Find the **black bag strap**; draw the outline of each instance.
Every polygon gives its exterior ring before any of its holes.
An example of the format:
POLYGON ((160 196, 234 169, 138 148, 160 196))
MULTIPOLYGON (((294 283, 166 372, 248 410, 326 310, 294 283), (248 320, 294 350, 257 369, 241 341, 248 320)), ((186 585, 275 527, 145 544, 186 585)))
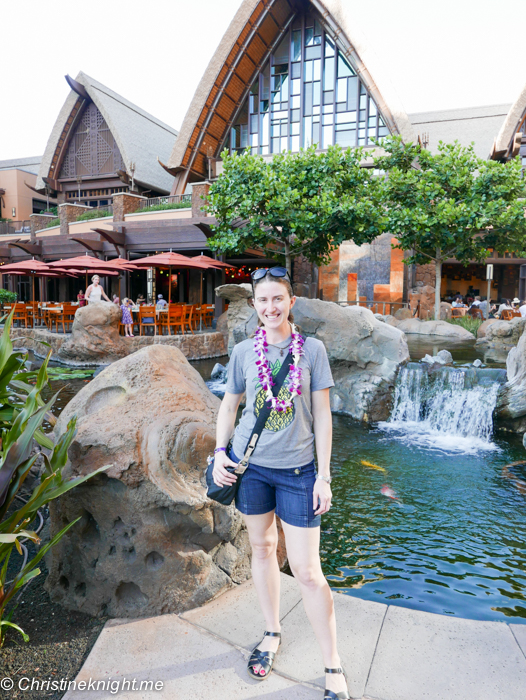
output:
MULTIPOLYGON (((249 460, 256 447, 257 443, 272 410, 271 402, 266 401, 258 416, 248 443, 243 457, 234 471, 238 474, 243 474, 247 469, 249 460)), ((283 362, 272 387, 272 393, 274 397, 277 397, 288 374, 290 367, 294 361, 293 355, 289 352, 283 362)))

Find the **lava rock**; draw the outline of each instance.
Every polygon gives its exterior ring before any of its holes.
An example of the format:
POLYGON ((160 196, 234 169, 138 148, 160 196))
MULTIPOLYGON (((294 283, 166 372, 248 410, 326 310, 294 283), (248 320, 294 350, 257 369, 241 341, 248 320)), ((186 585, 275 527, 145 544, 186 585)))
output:
POLYGON ((79 515, 81 519, 49 553, 47 588, 53 600, 67 607, 94 615, 129 617, 179 612, 201 605, 250 575, 250 548, 240 513, 233 506, 225 507, 206 497, 205 479, 206 457, 213 451, 219 400, 210 393, 201 377, 177 348, 152 344, 109 366, 73 398, 59 417, 55 430, 57 437, 64 433, 68 422, 76 414, 78 432, 70 447, 64 477, 82 475, 108 464, 112 467, 51 503, 51 537, 79 515))
POLYGON ((212 371, 211 376, 211 380, 221 380, 226 382, 227 376, 227 370, 228 364, 226 367, 220 363, 216 363, 212 371))
POLYGON ((478 368, 482 367, 483 364, 481 360, 477 358, 477 359, 473 361, 472 366, 478 368))
POLYGON ((451 365, 453 362, 453 358, 451 352, 445 349, 442 349, 437 353, 436 358, 441 364, 446 365, 451 365))
POLYGON ((119 335, 119 326, 122 316, 121 308, 114 303, 100 301, 77 309, 74 319, 71 336, 61 346, 58 352, 58 358, 73 362, 100 364, 106 364, 126 356, 129 352, 123 337, 119 335))

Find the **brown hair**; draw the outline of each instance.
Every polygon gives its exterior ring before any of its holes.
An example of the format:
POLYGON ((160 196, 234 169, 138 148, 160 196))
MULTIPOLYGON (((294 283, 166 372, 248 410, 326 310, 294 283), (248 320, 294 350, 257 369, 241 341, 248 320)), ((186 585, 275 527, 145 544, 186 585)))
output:
MULTIPOLYGON (((261 283, 265 281, 277 282, 285 286, 291 299, 294 295, 291 283, 288 277, 275 277, 268 272, 264 277, 252 281, 252 287, 253 291, 252 302, 254 299, 254 294, 256 286, 261 283)), ((293 311, 289 311, 288 321, 293 324, 294 320, 292 312, 293 311)), ((258 315, 258 327, 263 325, 258 315)))

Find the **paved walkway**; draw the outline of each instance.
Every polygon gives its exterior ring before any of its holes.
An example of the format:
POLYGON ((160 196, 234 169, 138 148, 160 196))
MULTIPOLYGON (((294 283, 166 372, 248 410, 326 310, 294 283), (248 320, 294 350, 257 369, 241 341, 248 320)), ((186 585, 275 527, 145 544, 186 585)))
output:
MULTIPOLYGON (((294 579, 282 574, 282 646, 277 658, 274 673, 263 683, 250 680, 245 668, 250 649, 257 644, 264 626, 251 580, 203 607, 180 615, 169 615, 137 620, 111 620, 105 626, 76 680, 136 680, 136 688, 143 681, 162 682, 163 690, 153 691, 68 690, 64 700, 99 700, 117 697, 121 700, 245 700, 262 697, 268 700, 321 700, 324 676, 321 657, 302 606, 298 587, 294 579)), ((379 604, 335 593, 340 651, 353 698, 381 700, 526 700, 526 625, 473 621, 379 604)))

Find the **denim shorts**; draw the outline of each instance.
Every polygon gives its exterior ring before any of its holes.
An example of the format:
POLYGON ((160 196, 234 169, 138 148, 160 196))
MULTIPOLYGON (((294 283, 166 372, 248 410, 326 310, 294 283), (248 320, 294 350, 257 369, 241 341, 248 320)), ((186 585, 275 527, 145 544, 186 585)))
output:
MULTIPOLYGON (((298 527, 319 527, 321 523, 321 515, 314 515, 313 500, 313 489, 316 477, 314 460, 307 465, 295 468, 269 468, 250 463, 242 478, 236 497, 236 508, 245 515, 255 515, 267 513, 274 510, 280 519, 290 525, 298 527)), ((235 462, 240 461, 231 449, 229 457, 235 462)))

